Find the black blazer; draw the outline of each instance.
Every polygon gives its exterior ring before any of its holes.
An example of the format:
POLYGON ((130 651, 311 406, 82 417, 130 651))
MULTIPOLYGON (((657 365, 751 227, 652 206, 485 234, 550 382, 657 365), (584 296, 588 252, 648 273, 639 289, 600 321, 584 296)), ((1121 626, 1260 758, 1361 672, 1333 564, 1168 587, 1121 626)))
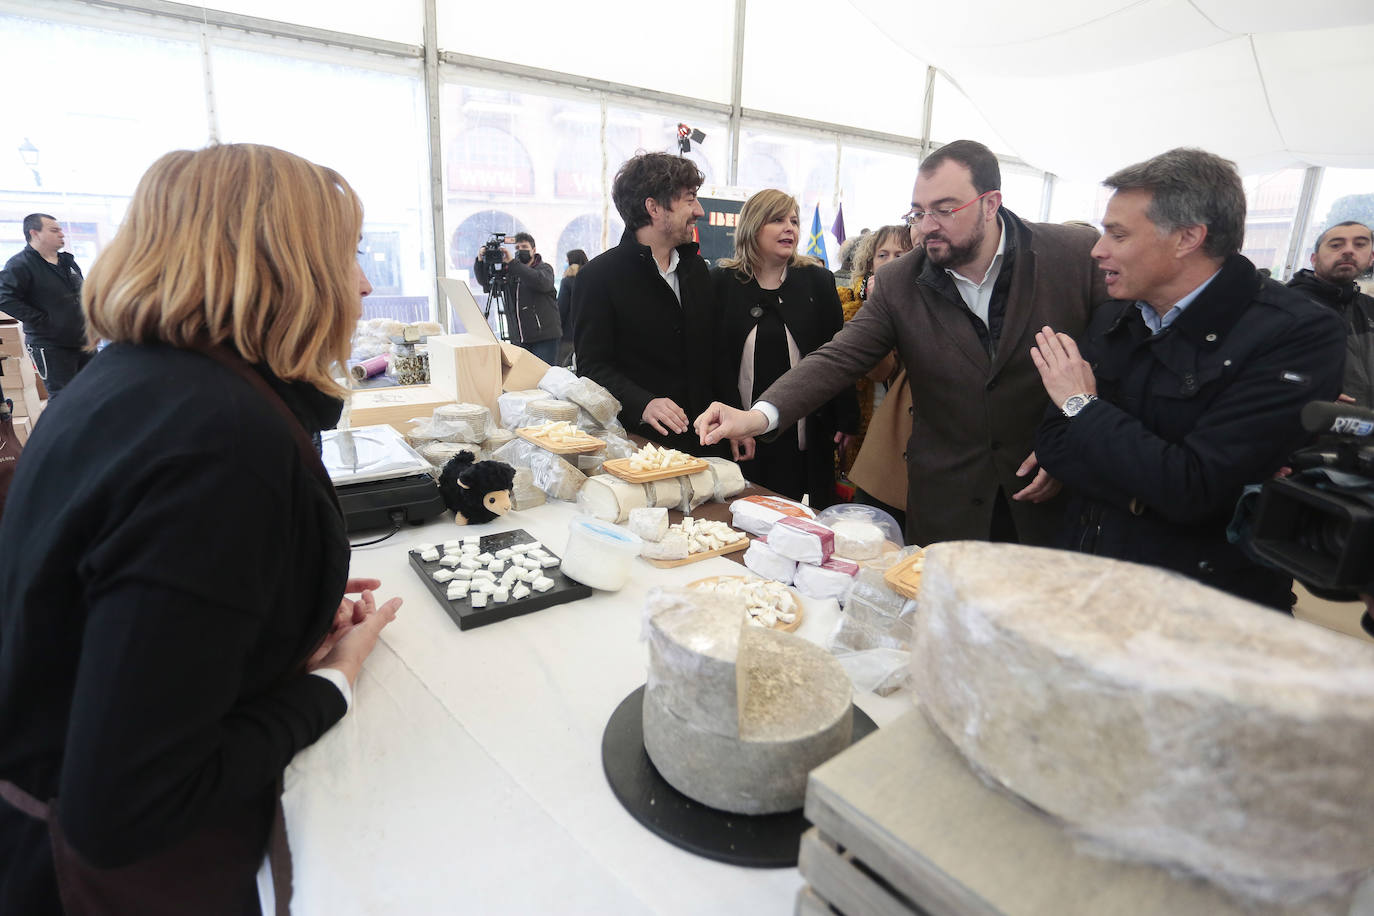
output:
MULTIPOLYGON (((720 311, 718 337, 719 358, 716 369, 716 400, 742 408, 738 387, 738 376, 745 340, 758 322, 749 312, 766 298, 781 309, 784 322, 798 347, 800 357, 804 357, 829 341, 845 324, 833 273, 820 266, 790 267, 783 285, 777 290, 762 290, 754 279, 743 284, 733 269, 715 267, 711 273, 720 311)), ((815 436, 823 435, 830 441, 836 431, 857 433, 859 421, 857 394, 852 384, 808 415, 808 442, 819 442, 815 436)))
POLYGON ((703 449, 690 429, 683 435, 662 436, 641 420, 649 400, 668 396, 686 412, 690 424, 713 400, 713 351, 716 311, 708 267, 694 242, 678 246, 681 303, 659 274, 650 249, 639 243, 628 229, 618 246, 593 259, 579 271, 573 294, 573 323, 579 372, 607 388, 622 403, 621 420, 627 429, 684 451, 716 453, 716 449, 703 449))

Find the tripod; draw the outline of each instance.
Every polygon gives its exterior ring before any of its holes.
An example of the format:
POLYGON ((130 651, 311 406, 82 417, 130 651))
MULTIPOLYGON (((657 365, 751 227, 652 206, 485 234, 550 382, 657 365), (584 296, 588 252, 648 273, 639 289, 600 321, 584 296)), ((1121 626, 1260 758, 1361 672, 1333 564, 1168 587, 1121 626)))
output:
POLYGON ((499 340, 509 340, 506 307, 506 282, 504 277, 493 278, 483 312, 483 317, 487 319, 490 325, 490 317, 493 307, 496 311, 497 319, 496 331, 499 340))

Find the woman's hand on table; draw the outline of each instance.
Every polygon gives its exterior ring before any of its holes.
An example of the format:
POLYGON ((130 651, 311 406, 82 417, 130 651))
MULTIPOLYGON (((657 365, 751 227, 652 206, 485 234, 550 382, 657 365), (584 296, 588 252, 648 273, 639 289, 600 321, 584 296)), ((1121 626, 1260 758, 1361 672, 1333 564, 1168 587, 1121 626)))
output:
POLYGON ((381 585, 380 580, 359 578, 348 580, 342 600, 329 633, 307 663, 307 671, 322 668, 333 668, 342 672, 351 685, 355 683, 363 663, 370 654, 383 627, 392 621, 402 603, 401 597, 393 598, 378 607, 373 591, 381 585), (358 600, 349 600, 347 594, 359 594, 358 600))

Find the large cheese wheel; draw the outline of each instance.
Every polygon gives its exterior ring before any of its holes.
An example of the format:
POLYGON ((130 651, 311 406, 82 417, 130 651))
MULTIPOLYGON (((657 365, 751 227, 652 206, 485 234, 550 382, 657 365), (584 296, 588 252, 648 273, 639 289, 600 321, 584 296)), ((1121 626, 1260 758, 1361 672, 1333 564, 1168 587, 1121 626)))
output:
POLYGON ((981 542, 950 542, 927 549, 911 663, 914 692, 926 714, 978 769, 1029 802, 1126 855, 1195 871, 1234 892, 1289 903, 1345 885, 1374 861, 1374 646, 1260 607, 1159 569, 1071 553, 981 542))
POLYGON ((803 805, 808 772, 849 745, 852 737, 852 690, 843 668, 828 652, 794 635, 770 629, 745 626, 743 599, 721 593, 656 589, 650 593, 646 613, 650 652, 650 675, 643 706, 644 746, 659 773, 678 791, 710 807, 745 814, 764 814, 793 810, 803 805))

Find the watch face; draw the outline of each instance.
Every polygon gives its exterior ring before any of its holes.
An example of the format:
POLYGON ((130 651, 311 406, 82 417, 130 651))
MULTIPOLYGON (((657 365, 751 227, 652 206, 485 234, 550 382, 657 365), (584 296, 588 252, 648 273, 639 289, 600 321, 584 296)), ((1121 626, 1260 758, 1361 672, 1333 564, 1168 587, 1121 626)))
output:
POLYGON ((1087 402, 1087 398, 1081 395, 1075 395, 1068 398, 1065 402, 1062 408, 1063 413, 1068 417, 1072 417, 1081 411, 1087 402))

